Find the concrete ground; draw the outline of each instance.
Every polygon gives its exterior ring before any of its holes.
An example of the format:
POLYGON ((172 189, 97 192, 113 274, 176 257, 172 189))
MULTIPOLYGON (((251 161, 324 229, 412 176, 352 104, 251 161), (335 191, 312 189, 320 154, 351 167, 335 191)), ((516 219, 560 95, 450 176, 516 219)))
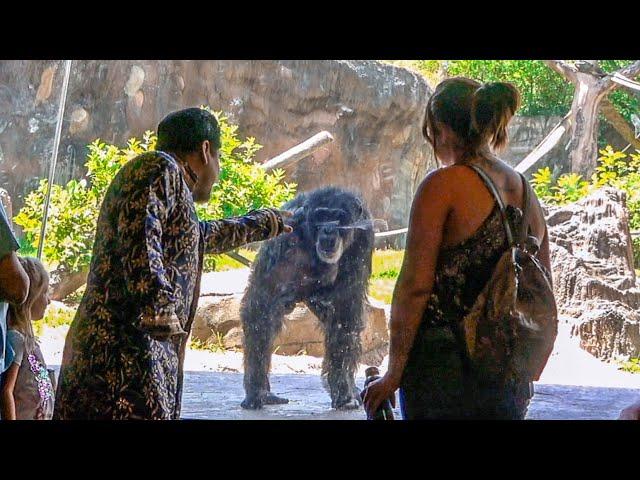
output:
MULTIPOLYGON (((271 376, 272 392, 290 399, 289 404, 268 406, 258 411, 248 411, 241 408, 240 403, 244 397, 244 391, 242 386, 243 374, 233 373, 198 371, 186 371, 185 376, 182 419, 224 420, 365 420, 364 409, 349 411, 336 411, 332 409, 328 393, 323 389, 319 375, 305 374, 275 374, 271 376)), ((553 385, 538 383, 526 419, 538 420, 615 420, 622 409, 640 397, 640 391, 636 389, 565 385, 553 385)), ((359 377, 356 383, 361 387, 365 378, 359 377)), ((395 409, 396 418, 400 418, 400 411, 395 409)), ((59 373, 59 365, 52 367, 59 373)))
MULTIPOLYGON (((182 417, 186 419, 233 419, 238 420, 305 419, 360 420, 366 418, 363 410, 340 412, 332 410, 328 393, 323 389, 320 378, 321 359, 305 355, 293 356, 273 355, 271 382, 273 392, 290 399, 289 405, 269 406, 260 411, 246 411, 240 408, 240 402, 244 399, 242 353, 229 351, 221 353, 187 349, 185 363, 185 385, 182 417)), ((531 403, 527 419, 616 419, 622 408, 640 399, 640 375, 621 371, 616 364, 602 362, 578 347, 577 339, 570 337, 567 323, 561 323, 554 351, 535 389, 536 393, 531 403)), ((41 340, 41 345, 47 364, 55 366, 60 364, 67 326, 56 328, 46 328, 41 340)), ((363 386, 365 365, 361 365, 358 374, 357 385, 363 386)), ((386 371, 386 357, 380 367, 381 372, 386 371)))
MULTIPOLYGON (((272 375, 271 380, 272 391, 289 399, 289 404, 266 407, 259 411, 246 411, 239 406, 244 396, 241 374, 235 373, 200 372, 186 372, 182 418, 205 419, 257 420, 292 419, 315 420, 364 420, 365 416, 363 409, 346 412, 332 410, 328 394, 323 390, 319 375, 297 374, 272 375)), ((640 397, 640 391, 634 389, 536 384, 527 419, 542 420, 617 419, 620 410, 640 397)), ((361 387, 365 378, 359 378, 357 382, 361 387)), ((396 409, 396 417, 400 418, 400 412, 396 409)))

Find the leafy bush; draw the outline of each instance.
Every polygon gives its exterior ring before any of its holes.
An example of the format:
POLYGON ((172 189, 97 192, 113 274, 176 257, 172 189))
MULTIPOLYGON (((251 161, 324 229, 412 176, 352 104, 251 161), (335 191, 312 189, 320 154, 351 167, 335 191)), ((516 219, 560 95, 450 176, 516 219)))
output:
POLYGON ((518 113, 523 116, 542 115, 564 115, 569 110, 573 96, 573 86, 539 60, 454 60, 448 62, 448 76, 464 76, 483 82, 489 82, 504 81, 513 83, 520 92, 522 99, 522 105, 518 113))
MULTIPOLYGON (((539 60, 387 60, 386 62, 416 71, 423 75, 432 87, 439 83, 441 68, 445 65, 448 77, 459 76, 468 77, 483 82, 505 81, 513 83, 521 93, 522 105, 517 114, 523 116, 546 115, 564 115, 569 111, 574 93, 574 86, 539 60)), ((629 122, 631 115, 640 111, 640 97, 623 88, 619 88, 609 93, 608 98, 619 113, 629 122)), ((599 64, 603 71, 611 73, 630 64, 634 60, 600 60, 599 64)), ((606 146, 605 129, 605 122, 601 122, 599 126, 598 142, 602 147, 606 146)), ((601 121, 605 117, 600 115, 601 121)))
POLYGON ((40 321, 34 322, 34 334, 37 336, 41 336, 45 326, 53 328, 71 324, 77 310, 58 306, 53 304, 48 307, 44 318, 40 321))
MULTIPOLYGON (((98 139, 89 145, 86 165, 87 177, 81 180, 71 180, 64 186, 53 184, 45 244, 43 251, 45 260, 51 265, 64 272, 71 273, 86 270, 90 264, 93 242, 99 209, 109 184, 123 165, 139 154, 154 149, 157 138, 152 131, 146 131, 141 141, 132 137, 124 148, 104 143, 98 139)), ((210 201, 203 205, 197 205, 196 209, 200 219, 212 219, 246 214, 251 209, 266 207, 279 207, 295 195, 296 184, 284 182, 284 170, 277 170, 267 173, 254 160, 255 154, 261 147, 252 136, 241 141, 237 133, 238 127, 229 123, 227 118, 220 112, 215 112, 220 124, 222 147, 220 151, 221 174, 219 183, 214 187, 210 201)), ((46 179, 41 181, 38 189, 27 195, 24 206, 14 219, 15 223, 21 226, 25 234, 24 249, 38 249, 44 201, 48 183, 46 179)), ((216 261, 210 258, 206 260, 210 265, 216 261)))
POLYGON ((226 349, 224 342, 224 336, 219 332, 215 332, 215 336, 213 336, 205 342, 203 342, 197 339, 190 339, 188 347, 191 349, 208 351, 214 353, 223 353, 228 350, 234 350, 232 349, 226 349))
MULTIPOLYGON (((57 267, 61 271, 72 273, 85 270, 91 261, 91 253, 100 206, 108 185, 122 165, 137 155, 153 148, 156 139, 149 131, 144 134, 142 141, 130 139, 126 147, 122 148, 104 143, 97 139, 89 145, 86 165, 88 177, 80 180, 73 179, 64 186, 54 184, 52 188, 45 244, 43 250, 43 256, 47 263, 57 267)), ((35 250, 39 245, 44 201, 48 186, 48 179, 42 179, 37 190, 27 194, 24 206, 14 218, 15 223, 21 226, 25 234, 25 246, 29 245, 35 250)))
MULTIPOLYGON (((533 174, 532 184, 539 198, 545 203, 560 205, 576 201, 595 190, 604 186, 610 186, 626 192, 627 198, 627 207, 629 214, 629 226, 632 231, 640 231, 640 150, 629 154, 614 150, 610 145, 601 150, 598 164, 590 182, 584 180, 577 174, 565 174, 556 179, 554 179, 548 167, 540 170, 533 174)), ((633 243, 634 258, 636 267, 640 267, 640 238, 634 238, 633 243)))
POLYGON ((626 372, 633 373, 640 373, 640 358, 631 358, 629 361, 625 362, 621 362, 620 366, 618 369, 626 372))

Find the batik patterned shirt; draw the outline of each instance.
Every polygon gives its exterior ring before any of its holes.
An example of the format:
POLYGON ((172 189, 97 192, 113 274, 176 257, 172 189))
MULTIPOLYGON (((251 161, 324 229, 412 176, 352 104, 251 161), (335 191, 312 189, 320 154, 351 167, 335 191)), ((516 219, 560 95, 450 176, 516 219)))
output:
POLYGON ((282 216, 272 209, 255 210, 244 216, 215 221, 198 221, 191 192, 195 180, 193 172, 187 165, 163 152, 147 152, 133 159, 122 167, 108 189, 101 207, 86 290, 66 339, 55 407, 54 418, 153 419, 178 419, 180 414, 184 357, 187 339, 197 306, 204 253, 221 253, 251 242, 265 240, 283 232, 282 216))

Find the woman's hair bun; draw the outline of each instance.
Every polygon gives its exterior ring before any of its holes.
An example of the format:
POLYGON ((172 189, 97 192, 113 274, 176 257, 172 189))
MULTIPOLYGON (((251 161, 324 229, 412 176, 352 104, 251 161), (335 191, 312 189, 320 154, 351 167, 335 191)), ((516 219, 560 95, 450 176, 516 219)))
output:
POLYGON ((473 96, 472 103, 472 129, 476 135, 487 141, 495 148, 502 148, 507 143, 507 126, 510 120, 520 106, 520 95, 517 90, 512 84, 504 82, 492 82, 484 84, 477 89, 473 96))

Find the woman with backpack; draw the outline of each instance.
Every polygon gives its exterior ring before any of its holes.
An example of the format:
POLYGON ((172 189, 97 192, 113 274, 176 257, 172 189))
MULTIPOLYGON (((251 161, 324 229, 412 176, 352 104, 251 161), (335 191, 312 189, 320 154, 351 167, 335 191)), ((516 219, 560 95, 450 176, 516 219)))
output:
POLYGON ((381 379, 370 384, 365 395, 365 409, 372 412, 399 387, 402 414, 404 419, 524 419, 532 393, 532 381, 537 380, 550 354, 557 327, 557 319, 551 287, 549 241, 543 213, 535 194, 522 176, 492 153, 506 145, 508 124, 520 104, 519 92, 511 85, 504 83, 482 84, 467 78, 452 78, 439 83, 428 103, 422 132, 431 145, 441 166, 424 179, 414 198, 403 264, 394 292, 391 313, 391 333, 388 371, 381 379), (515 278, 522 272, 529 276, 530 280, 515 278))

